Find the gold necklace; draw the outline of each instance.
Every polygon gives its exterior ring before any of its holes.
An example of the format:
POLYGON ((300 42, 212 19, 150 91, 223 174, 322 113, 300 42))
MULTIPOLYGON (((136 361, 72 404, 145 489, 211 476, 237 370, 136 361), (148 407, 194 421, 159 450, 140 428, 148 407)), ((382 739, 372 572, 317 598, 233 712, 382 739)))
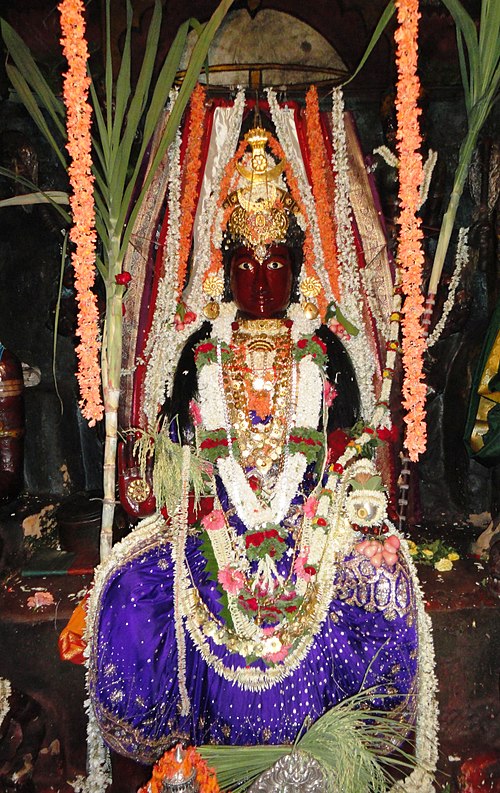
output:
POLYGON ((253 468, 265 475, 274 464, 282 460, 287 432, 287 414, 291 393, 292 349, 290 329, 282 320, 248 320, 239 324, 234 332, 231 344, 233 355, 223 370, 223 381, 230 422, 237 438, 241 454, 241 461, 245 468, 253 468))

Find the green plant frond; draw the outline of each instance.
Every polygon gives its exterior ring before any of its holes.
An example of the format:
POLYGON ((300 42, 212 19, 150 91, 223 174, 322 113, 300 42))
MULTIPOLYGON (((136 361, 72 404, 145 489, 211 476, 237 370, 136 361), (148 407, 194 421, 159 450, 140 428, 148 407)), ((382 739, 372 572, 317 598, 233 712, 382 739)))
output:
POLYGON ((100 257, 96 255, 96 266, 99 274, 103 280, 105 282, 106 282, 107 274, 107 270, 100 257))
POLYGON ((107 207, 109 204, 109 190, 108 185, 101 169, 97 167, 94 162, 92 169, 92 173, 95 181, 94 189, 95 201, 99 208, 99 211, 107 212, 107 207))
POLYGON ((460 67, 465 96, 468 120, 468 130, 460 148, 459 158, 449 202, 441 224, 428 291, 436 292, 444 264, 469 166, 481 130, 496 100, 500 79, 500 4, 494 0, 482 0, 481 9, 481 29, 478 37, 474 22, 458 0, 442 0, 456 23, 460 67))
POLYGON ((71 223, 71 216, 65 211, 61 205, 70 203, 68 194, 62 191, 41 191, 38 185, 26 178, 9 169, 0 167, 0 175, 19 183, 30 190, 33 197, 38 195, 38 200, 32 199, 24 200, 22 195, 3 200, 6 205, 48 203, 52 205, 64 219, 66 222, 71 223))
POLYGON ((404 741, 410 745, 405 734, 410 725, 404 725, 389 713, 373 707, 372 698, 380 699, 387 695, 379 695, 375 687, 358 692, 332 708, 322 716, 303 733, 293 747, 276 745, 250 746, 203 746, 199 748, 200 754, 216 771, 219 784, 223 790, 245 791, 257 777, 272 766, 281 757, 292 752, 299 752, 317 760, 323 769, 327 780, 327 789, 336 793, 385 793, 394 779, 394 771, 411 771, 416 765, 416 759, 398 746, 404 741), (391 754, 383 753, 390 746, 391 754))
MULTIPOLYGON (((109 246, 109 242, 108 231, 106 226, 102 218, 102 214, 99 208, 99 203, 100 199, 96 193, 94 193, 94 199, 96 202, 95 224, 97 233, 102 243, 103 248, 106 250, 109 246)), ((105 274, 108 272, 108 267, 103 264, 105 274)))
POLYGON ((106 31, 106 44, 105 67, 105 79, 104 83, 105 87, 106 118, 107 122, 108 140, 111 138, 112 122, 113 93, 113 69, 111 43, 111 17, 110 4, 111 0, 106 0, 105 7, 106 31))
POLYGON ((97 127, 98 139, 94 134, 93 141, 94 149, 98 155, 103 172, 105 172, 109 166, 109 160, 110 148, 107 129, 102 110, 100 106, 98 95, 92 78, 91 77, 90 88, 90 95, 92 103, 93 113, 97 127))
POLYGON ((500 24, 500 5, 497 1, 483 0, 481 8, 481 17, 479 35, 479 53, 481 61, 481 66, 485 82, 489 82, 495 70, 495 64, 498 64, 500 56, 500 36, 499 32, 500 24))
POLYGON ((56 154, 62 166, 66 169, 67 165, 66 159, 61 150, 61 146, 56 141, 50 130, 36 99, 26 80, 17 67, 8 63, 6 65, 6 72, 12 84, 33 120, 49 143, 56 154))
POLYGON ((1 33, 7 48, 17 67, 39 98, 52 118, 58 130, 65 140, 66 133, 63 121, 65 113, 63 104, 51 89, 42 75, 29 49, 19 35, 5 20, 1 20, 1 33))
MULTIPOLYGON (((123 211, 128 212, 128 202, 124 201, 125 186, 127 178, 131 152, 148 98, 157 53, 161 22, 161 3, 156 0, 148 32, 144 55, 139 75, 131 102, 127 112, 125 128, 123 134, 112 148, 109 179, 110 185, 110 195, 116 198, 114 215, 123 217, 123 211)), ((121 221, 117 218, 117 228, 121 228, 121 221)), ((118 97, 115 97, 115 102, 119 102, 118 97)))
POLYGON ((150 139, 154 132, 158 116, 164 109, 174 82, 175 78, 186 42, 189 29, 189 22, 184 22, 179 28, 163 64, 159 74, 145 119, 144 131, 143 154, 150 139))
POLYGON ((469 79, 469 75, 465 50, 464 45, 463 36, 458 26, 456 29, 456 38, 462 84, 463 83, 465 103, 467 114, 469 114, 471 106, 471 93, 469 79))
MULTIPOLYGON (((145 119, 142 144, 136 161, 132 175, 125 190, 119 222, 124 224, 133 191, 135 187, 145 153, 168 99, 185 45, 189 25, 186 21, 180 27, 170 48, 157 80, 145 119)), ((158 166, 173 138, 177 129, 167 125, 157 153, 152 162, 143 185, 135 203, 124 233, 121 250, 123 254, 128 246, 134 223, 141 206, 143 198, 147 191, 153 179, 158 166)))
POLYGON ((389 0, 388 4, 380 18, 375 29, 365 52, 361 60, 354 73, 345 81, 341 84, 344 86, 351 82, 359 73, 362 69, 390 20, 395 12, 396 8, 394 0, 389 0))
MULTIPOLYGON (((133 430, 141 435, 134 444, 134 454, 137 458, 142 477, 146 477, 146 471, 152 468, 153 488, 158 510, 165 507, 169 515, 174 515, 180 504, 182 492, 183 445, 171 441, 167 430, 157 431, 133 430)), ((204 490, 204 477, 205 463, 197 457, 195 453, 191 451, 189 471, 190 488, 194 495, 195 505, 199 505, 199 500, 204 490)))
MULTIPOLYGON (((69 197, 67 193, 60 191, 37 191, 32 193, 22 194, 5 199, 0 200, 0 207, 36 205, 49 203, 55 205, 59 208, 59 204, 69 204, 69 197)), ((69 214, 66 218, 70 220, 69 214)))
MULTIPOLYGON (((162 141, 158 149, 127 225, 128 229, 124 236, 121 250, 123 256, 129 240, 134 221, 139 211, 144 196, 154 177, 155 172, 166 150, 172 141, 192 92, 195 86, 213 38, 234 0, 222 0, 207 23, 203 26, 203 30, 193 49, 183 82, 176 101, 169 116, 162 141)), ((125 194, 122 206, 122 216, 123 222, 136 181, 132 178, 125 194)), ((149 142, 145 134, 145 145, 149 142)))
POLYGON ((132 22, 132 9, 130 0, 127 0, 126 7, 127 20, 126 21, 126 32, 125 39, 117 81, 116 81, 113 125, 111 133, 111 149, 114 153, 118 149, 124 120, 131 93, 131 44, 132 22))
POLYGON ((456 25, 460 30, 464 38, 468 54, 471 73, 476 74, 477 73, 479 57, 479 47, 476 27, 472 19, 459 0, 443 0, 444 4, 452 16, 456 25))

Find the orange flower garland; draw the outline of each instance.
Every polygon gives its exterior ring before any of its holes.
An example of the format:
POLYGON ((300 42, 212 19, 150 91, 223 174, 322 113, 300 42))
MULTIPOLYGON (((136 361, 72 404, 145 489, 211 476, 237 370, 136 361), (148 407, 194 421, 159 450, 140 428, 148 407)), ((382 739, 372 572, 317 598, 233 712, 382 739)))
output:
MULTIPOLYGON (((231 191, 231 184, 237 175, 236 164, 243 156, 248 144, 245 140, 241 140, 236 152, 226 166, 223 177, 220 184, 219 195, 216 209, 220 209, 227 196, 231 191)), ((222 268, 223 258, 221 248, 216 248, 211 242, 211 250, 210 265, 204 274, 203 283, 209 276, 218 274, 222 268)), ((222 225, 222 230, 225 230, 231 212, 231 208, 226 208, 223 218, 222 225)), ((215 216, 217 219, 218 213, 215 216)))
POLYGON ((426 447, 425 404, 426 387, 423 381, 423 361, 425 342, 421 321, 424 303, 421 288, 423 262, 421 221, 416 215, 420 201, 419 188, 423 180, 422 160, 419 151, 421 144, 418 119, 421 112, 417 105, 419 93, 419 80, 417 74, 417 48, 419 11, 417 0, 396 0, 398 27, 395 34, 398 75, 396 106, 398 127, 397 131, 399 163, 399 197, 400 201, 398 258, 403 292, 405 296, 402 323, 402 357, 405 376, 403 386, 403 403, 406 413, 404 419, 407 425, 406 446, 411 460, 416 461, 426 447))
POLYGON ((180 209, 180 215, 181 219, 179 233, 180 240, 178 270, 178 298, 182 295, 191 245, 191 235, 193 226, 198 190, 199 173, 201 166, 201 150, 203 134, 203 128, 206 111, 205 106, 205 89, 198 83, 192 94, 191 99, 189 126, 189 136, 185 159, 185 180, 180 209))
POLYGON ((62 34, 61 43, 69 68, 64 77, 63 94, 67 112, 67 127, 68 141, 66 147, 70 156, 68 172, 73 193, 70 198, 73 221, 70 237, 75 246, 72 258, 75 274, 75 286, 79 311, 77 334, 81 339, 77 348, 78 364, 78 379, 81 396, 80 405, 83 415, 92 427, 103 416, 103 410, 100 388, 98 313, 96 296, 92 291, 95 273, 95 248, 96 240, 91 149, 91 107, 87 100, 90 80, 87 74, 88 49, 85 37, 85 26, 82 0, 62 0, 59 6, 62 34))
POLYGON ((320 113, 317 90, 315 86, 311 86, 306 95, 306 128, 312 176, 312 189, 315 202, 320 236, 324 254, 325 268, 327 272, 335 299, 339 301, 338 270, 335 233, 335 226, 331 212, 333 203, 329 195, 326 178, 329 168, 326 158, 322 131, 320 121, 320 113))
POLYGON ((221 793, 214 770, 210 768, 198 753, 194 747, 188 747, 180 764, 175 758, 176 747, 164 753, 153 769, 152 777, 148 784, 139 789, 138 793, 162 793, 164 780, 170 780, 180 770, 187 779, 195 768, 196 772, 196 780, 199 786, 200 793, 221 793))

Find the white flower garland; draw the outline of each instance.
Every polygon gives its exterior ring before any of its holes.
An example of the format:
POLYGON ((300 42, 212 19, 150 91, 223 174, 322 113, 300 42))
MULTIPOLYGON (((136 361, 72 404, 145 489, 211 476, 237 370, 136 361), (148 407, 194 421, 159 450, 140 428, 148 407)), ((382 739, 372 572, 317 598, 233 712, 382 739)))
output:
MULTIPOLYGON (((433 173, 438 157, 438 153, 430 148, 423 167, 423 180, 419 188, 419 192, 420 202, 418 208, 421 208, 427 199, 433 173)), ((399 169, 399 159, 395 153, 386 145, 382 145, 373 150, 373 155, 379 155, 386 163, 390 168, 399 169)))
POLYGON ((454 305, 456 291, 458 287, 462 273, 468 261, 469 256, 468 237, 469 229, 461 227, 459 231, 458 237, 454 271, 449 286, 448 295, 443 310, 441 318, 428 338, 427 344, 428 350, 438 341, 445 327, 449 315, 454 305))
POLYGON ((219 316, 214 320, 212 320, 212 331, 211 335, 220 341, 229 344, 232 336, 232 324, 235 319, 237 311, 236 306, 232 301, 228 303, 221 303, 219 316))
POLYGON ((434 793, 434 778, 438 757, 439 713, 437 699, 438 684, 435 672, 435 655, 432 634, 432 624, 430 616, 425 610, 424 600, 416 569, 405 538, 393 527, 393 532, 401 540, 401 550, 409 570, 415 594, 417 609, 418 651, 418 682, 417 705, 417 721, 415 755, 418 765, 405 779, 396 783, 391 789, 391 793, 434 793))
POLYGON ((163 263, 164 273, 159 283, 154 316, 145 349, 145 356, 149 358, 145 379, 145 392, 143 409, 150 426, 154 426, 158 412, 158 406, 164 403, 165 395, 165 368, 172 364, 171 359, 173 352, 171 333, 176 306, 176 288, 177 284, 176 269, 178 258, 180 238, 180 207, 181 169, 180 162, 181 134, 179 129, 169 152, 168 211, 168 228, 165 245, 163 263))
MULTIPOLYGON (((300 194, 307 216, 307 220, 312 236, 315 259, 315 268, 323 289, 326 300, 329 304, 333 299, 333 294, 324 262, 325 256, 330 253, 323 251, 315 203, 310 184, 307 177, 295 126, 293 112, 287 107, 281 108, 277 100, 276 94, 272 88, 267 88, 266 92, 271 112, 271 116, 276 130, 277 136, 298 183, 300 194)), ((307 276, 304 271, 301 275, 301 280, 307 276)))
POLYGON ((178 660, 177 666, 180 701, 180 714, 186 716, 191 710, 186 680, 186 647, 184 629, 182 619, 183 609, 182 586, 182 578, 185 574, 184 562, 185 558, 185 550, 188 528, 188 506, 190 475, 190 447, 186 444, 183 448, 182 467, 182 496, 174 539, 172 556, 174 568, 174 618, 178 660))
POLYGON ((307 465, 307 460, 303 454, 299 452, 289 455, 285 460, 282 471, 279 475, 269 506, 262 504, 252 490, 243 470, 237 461, 231 456, 218 460, 218 470, 229 497, 239 517, 248 528, 256 528, 267 523, 280 523, 285 517, 289 509, 291 501, 296 494, 305 472, 307 465))
POLYGON ((383 145, 378 147, 373 150, 373 155, 379 155, 386 163, 390 167, 397 169, 399 168, 399 159, 395 153, 386 145, 383 145))
POLYGON ((423 180, 419 188, 419 194, 420 202, 418 208, 420 209, 427 200, 429 190, 434 170, 438 157, 437 151, 429 149, 428 155, 423 166, 423 180))
POLYGON ((295 416, 295 426, 317 429, 323 398, 323 378, 320 369, 310 356, 307 356, 299 362, 299 370, 295 416))
MULTIPOLYGON (((266 690, 286 679, 302 662, 327 615, 332 598, 336 567, 339 561, 337 550, 339 535, 337 528, 341 522, 338 513, 330 532, 322 532, 325 538, 323 553, 312 592, 315 598, 312 606, 307 629, 294 648, 281 663, 264 670, 254 667, 245 667, 237 668, 229 666, 211 652, 208 642, 211 638, 216 644, 229 644, 226 628, 218 629, 214 623, 207 623, 207 611, 200 608, 196 587, 187 584, 189 576, 182 578, 186 585, 183 594, 184 611, 186 618, 186 626, 193 642, 208 665, 218 674, 228 681, 237 683, 243 690, 258 691, 266 690)), ((237 639, 237 647, 230 647, 243 655, 252 652, 262 655, 270 651, 265 643, 267 639, 260 628, 257 632, 249 630, 245 620, 242 627, 244 639, 237 639)), ((221 536, 219 546, 214 546, 221 555, 219 563, 236 564, 233 553, 230 549, 230 543, 221 536)), ((351 545, 354 536, 350 529, 351 545)), ((214 530, 214 535, 225 530, 214 530)), ((215 544, 219 540, 215 536, 215 544)))
POLYGON ((215 118, 207 161, 212 163, 211 171, 205 170, 202 188, 194 225, 194 246, 193 257, 194 265, 193 274, 186 290, 186 300, 192 309, 200 316, 205 300, 202 288, 203 276, 210 266, 211 242, 220 242, 220 231, 217 214, 217 209, 224 170, 234 154, 238 144, 245 102, 245 92, 240 87, 232 108, 220 108, 215 112, 224 117, 224 122, 218 125, 215 118))
POLYGON ((204 427, 208 431, 213 431, 225 426, 226 421, 225 404, 220 393, 214 394, 214 391, 220 392, 219 375, 219 368, 218 363, 213 363, 207 363, 198 373, 198 382, 199 404, 204 427), (216 395, 217 399, 212 398, 216 395))
POLYGON ((0 726, 10 709, 9 699, 12 692, 11 684, 9 680, 5 678, 0 678, 0 726))
MULTIPOLYGON (((200 411, 205 430, 211 431, 224 427, 228 441, 229 457, 218 460, 218 470, 229 497, 240 519, 251 529, 268 522, 280 523, 286 515, 307 467, 307 460, 301 452, 285 455, 284 469, 280 472, 269 507, 262 504, 253 491, 241 466, 234 458, 232 448, 232 436, 229 415, 223 383, 220 340, 217 349, 218 363, 207 363, 198 374, 198 384, 200 411)), ((312 428, 317 426, 323 398, 323 379, 318 367, 308 355, 292 367, 292 392, 289 409, 287 443, 292 422, 297 426, 312 428)), ((226 317, 221 329, 226 330, 229 317, 226 317)))
POLYGON ((175 371, 175 364, 187 339, 202 323, 204 318, 202 313, 204 298, 201 286, 203 274, 210 262, 210 234, 223 171, 235 151, 240 131, 245 98, 244 92, 240 89, 235 100, 234 106, 230 108, 218 108, 215 112, 224 113, 226 122, 225 136, 221 147, 217 136, 222 133, 215 123, 210 145, 217 149, 215 167, 211 174, 204 173, 204 183, 194 222, 194 263, 191 281, 185 293, 189 308, 196 313, 197 319, 180 331, 176 330, 173 323, 176 307, 177 262, 179 254, 180 204, 181 200, 180 189, 181 184, 180 155, 181 136, 179 130, 170 151, 169 193, 168 206, 168 229, 165 244, 165 272, 159 284, 153 323, 147 341, 146 354, 150 356, 146 372, 143 409, 150 426, 154 426, 157 418, 158 408, 170 392, 175 371))
POLYGON ((314 319, 308 319, 299 303, 291 303, 287 310, 287 317, 293 321, 291 332, 292 342, 297 343, 301 337, 312 335, 318 328, 318 318, 314 319))
POLYGON ((363 301, 357 256, 352 228, 352 213, 350 202, 349 170, 344 120, 344 102, 341 88, 334 88, 332 98, 332 166, 335 177, 335 202, 336 237, 339 267, 339 283, 342 305, 348 318, 357 326, 359 333, 344 343, 350 353, 358 378, 362 404, 363 415, 372 416, 375 402, 373 382, 375 367, 360 307, 363 301))

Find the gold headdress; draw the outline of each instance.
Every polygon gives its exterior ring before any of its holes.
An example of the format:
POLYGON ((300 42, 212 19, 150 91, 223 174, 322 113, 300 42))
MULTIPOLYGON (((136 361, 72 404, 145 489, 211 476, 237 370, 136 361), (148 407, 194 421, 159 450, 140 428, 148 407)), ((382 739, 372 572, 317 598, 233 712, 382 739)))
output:
MULTIPOLYGON (((266 151, 272 134, 258 125, 245 133, 244 142, 252 149, 248 165, 241 160, 235 163, 235 170, 244 182, 237 188, 228 194, 222 205, 224 209, 231 210, 227 225, 227 231, 232 239, 253 250, 256 259, 261 262, 265 259, 269 245, 286 241, 291 213, 298 213, 300 209, 294 198, 285 188, 285 182, 281 175, 286 168, 285 160, 274 161, 266 151)), ((204 291, 210 298, 210 302, 204 307, 204 314, 210 319, 215 319, 219 313, 218 299, 223 294, 224 284, 222 277, 216 273, 206 276, 203 287, 204 291)), ((311 301, 321 289, 319 282, 315 277, 308 277, 301 285, 300 289, 304 298, 303 307, 306 315, 312 318, 317 317, 318 309, 311 301)))
POLYGON ((253 249, 256 256, 261 262, 265 257, 268 244, 285 241, 289 221, 289 213, 297 211, 298 207, 290 194, 278 184, 278 180, 285 167, 283 160, 270 167, 265 148, 271 134, 259 126, 247 132, 244 139, 251 148, 250 168, 238 162, 236 166, 239 173, 248 183, 228 195, 224 203, 223 207, 234 207, 228 223, 228 229, 232 237, 253 249))

